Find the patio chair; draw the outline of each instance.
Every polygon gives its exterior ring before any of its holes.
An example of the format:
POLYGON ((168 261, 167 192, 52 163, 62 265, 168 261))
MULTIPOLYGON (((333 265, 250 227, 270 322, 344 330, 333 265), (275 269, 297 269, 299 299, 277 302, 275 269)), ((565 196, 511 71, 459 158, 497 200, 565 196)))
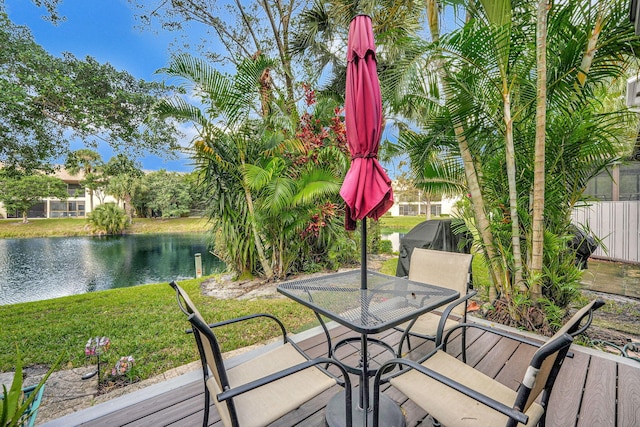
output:
MULTIPOLYGON (((25 415, 27 419, 24 425, 26 427, 33 427, 35 423, 44 392, 45 388, 45 384, 41 384, 43 385, 37 390, 37 394, 34 399, 29 406, 28 411, 25 415)), ((34 385, 23 388, 24 396, 25 399, 28 399, 32 393, 36 392, 37 385, 34 385)))
MULTIPOLYGON (((436 346, 440 344, 443 334, 459 323, 449 318, 451 314, 457 315, 462 323, 466 322, 467 316, 467 301, 478 293, 470 288, 470 271, 472 259, 472 254, 467 254, 416 248, 412 251, 408 280, 440 286, 456 290, 460 293, 461 297, 444 308, 441 314, 431 312, 396 327, 396 329, 403 332, 397 351, 398 357, 402 357, 402 350, 405 340, 411 350, 411 344, 409 340, 410 335, 434 341, 436 346)), ((463 346, 465 340, 463 332, 463 346)))
POLYGON ((457 325, 445 336, 441 345, 419 362, 403 359, 390 360, 381 367, 374 380, 374 427, 378 427, 377 401, 382 383, 388 382, 431 415, 436 420, 446 427, 469 426, 496 426, 537 425, 544 426, 546 410, 554 383, 574 336, 585 331, 592 321, 593 311, 605 304, 600 300, 594 300, 574 315, 551 339, 542 344, 484 325, 464 324, 457 325), (474 327, 538 347, 529 364, 517 390, 513 390, 445 352, 447 341, 455 328, 474 327), (396 365, 405 366, 400 371, 383 378, 383 374, 396 365))
POLYGON ((351 427, 351 386, 348 374, 342 365, 333 359, 321 358, 310 360, 302 350, 288 337, 282 322, 272 315, 261 313, 228 320, 208 325, 183 289, 175 282, 169 283, 176 292, 179 307, 187 316, 193 328, 187 332, 193 332, 201 359, 205 386, 204 412, 203 427, 208 425, 210 398, 212 393, 215 397, 214 402, 225 427, 255 427, 268 425, 334 385, 339 384, 345 388, 345 408, 347 416, 347 425, 351 427), (250 320, 259 317, 267 318, 276 322, 283 333, 283 344, 273 349, 227 369, 223 361, 220 347, 213 330, 217 327, 250 320), (342 378, 337 377, 318 365, 334 365, 341 371, 342 378))
MULTIPOLYGON (((41 403, 45 388, 44 382, 39 389, 37 385, 26 386, 22 388, 22 404, 27 401, 36 390, 37 388, 37 393, 21 417, 18 425, 25 427, 33 427, 35 424, 39 408, 41 403)), ((0 392, 0 405, 3 404, 4 395, 0 392)))

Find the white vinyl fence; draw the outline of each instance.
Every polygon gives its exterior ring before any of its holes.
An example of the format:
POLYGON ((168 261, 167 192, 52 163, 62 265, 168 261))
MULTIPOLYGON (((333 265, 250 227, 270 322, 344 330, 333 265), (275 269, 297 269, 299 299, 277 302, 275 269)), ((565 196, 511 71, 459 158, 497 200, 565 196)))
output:
POLYGON ((626 262, 640 263, 640 201, 605 201, 595 203, 587 207, 575 208, 572 214, 572 222, 576 225, 589 230, 603 242, 592 255, 596 257, 626 262))

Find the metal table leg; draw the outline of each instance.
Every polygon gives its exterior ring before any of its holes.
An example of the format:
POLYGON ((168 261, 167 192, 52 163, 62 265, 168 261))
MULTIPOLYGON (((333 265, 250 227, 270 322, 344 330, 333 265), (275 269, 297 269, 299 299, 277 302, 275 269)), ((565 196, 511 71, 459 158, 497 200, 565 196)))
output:
MULTIPOLYGON (((380 400, 380 426, 391 427, 405 427, 406 425, 404 413, 397 403, 385 395, 381 395, 380 400)), ((326 422, 329 427, 346 427, 345 404, 345 395, 344 391, 339 391, 328 403, 326 407, 326 422)), ((353 423, 353 427, 366 426, 373 426, 373 411, 371 407, 366 411, 367 415, 365 420, 365 411, 358 405, 354 405, 352 409, 353 423)), ((371 396, 368 397, 371 401, 371 396)))
MULTIPOLYGON (((366 427, 373 425, 373 409, 370 404, 373 400, 370 389, 370 380, 377 371, 369 369, 368 339, 366 334, 362 334, 360 340, 361 345, 360 352, 360 368, 347 367, 348 371, 359 375, 358 403, 352 407, 353 425, 366 427)), ((405 417, 399 405, 394 401, 383 394, 380 399, 380 425, 387 427, 405 427, 405 417)), ((346 427, 345 404, 344 406, 345 397, 344 392, 340 392, 329 401, 326 408, 326 422, 329 427, 346 427)), ((394 350, 385 343, 376 339, 371 339, 372 342, 384 348, 394 354, 394 350)), ((337 348, 353 339, 347 339, 335 344, 337 348)))

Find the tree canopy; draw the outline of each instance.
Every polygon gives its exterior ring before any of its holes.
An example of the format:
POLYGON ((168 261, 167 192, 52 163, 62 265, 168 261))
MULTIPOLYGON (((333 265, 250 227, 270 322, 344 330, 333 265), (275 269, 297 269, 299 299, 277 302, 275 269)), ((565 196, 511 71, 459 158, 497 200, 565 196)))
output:
POLYGON ((139 187, 135 192, 135 196, 132 201, 139 216, 168 218, 173 217, 178 217, 189 214, 192 201, 191 192, 193 189, 185 175, 174 172, 168 172, 163 169, 144 175, 139 182, 139 187))
POLYGON ((172 123, 149 114, 158 98, 172 92, 165 84, 137 79, 127 72, 117 70, 108 63, 102 64, 90 57, 80 60, 68 52, 61 57, 53 57, 37 44, 28 28, 13 24, 0 4, 0 74, 0 160, 8 170, 19 168, 28 171, 46 168, 54 159, 63 157, 67 153, 70 139, 81 138, 86 145, 94 147, 101 141, 106 142, 117 151, 148 152, 162 155, 177 147, 177 130, 172 123))
POLYGON ((23 222, 26 223, 28 210, 47 197, 51 197, 65 200, 68 196, 66 183, 59 178, 40 174, 15 177, 2 174, 0 177, 0 200, 5 206, 8 211, 15 210, 21 213, 23 217, 23 222))

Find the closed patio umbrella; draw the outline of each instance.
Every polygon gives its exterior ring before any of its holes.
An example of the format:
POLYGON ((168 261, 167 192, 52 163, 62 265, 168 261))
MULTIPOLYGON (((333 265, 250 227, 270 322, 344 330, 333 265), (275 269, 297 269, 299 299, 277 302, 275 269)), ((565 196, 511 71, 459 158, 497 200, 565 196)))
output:
POLYGON ((356 220, 361 220, 362 240, 361 248, 362 266, 362 289, 366 289, 366 217, 378 220, 393 204, 391 181, 377 159, 378 150, 382 132, 382 123, 383 119, 380 87, 378 78, 374 39, 371 18, 365 15, 358 15, 351 21, 348 39, 345 110, 345 120, 347 141, 352 159, 350 168, 346 175, 339 193, 346 202, 346 215, 345 226, 347 230, 355 230, 356 220))

